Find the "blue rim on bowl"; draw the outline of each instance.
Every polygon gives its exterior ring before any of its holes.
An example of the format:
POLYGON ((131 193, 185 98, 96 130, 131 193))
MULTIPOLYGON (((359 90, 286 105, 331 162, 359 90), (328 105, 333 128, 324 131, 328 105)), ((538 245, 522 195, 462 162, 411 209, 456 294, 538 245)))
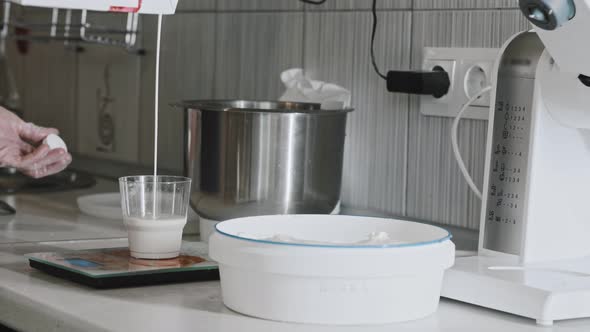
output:
MULTIPOLYGON (((438 239, 427 241, 409 243, 393 244, 363 245, 350 245, 328 244, 311 244, 297 243, 274 241, 270 240, 249 238, 227 233, 218 228, 222 221, 215 226, 216 232, 234 239, 242 240, 257 243, 288 246, 303 247, 331 248, 350 249, 364 248, 365 249, 394 248, 418 247, 430 245, 443 242, 451 239, 452 235, 449 231, 441 227, 431 225, 427 225, 440 229, 445 232, 447 235, 438 239)), ((407 221, 403 222, 416 223, 418 222, 407 221)))

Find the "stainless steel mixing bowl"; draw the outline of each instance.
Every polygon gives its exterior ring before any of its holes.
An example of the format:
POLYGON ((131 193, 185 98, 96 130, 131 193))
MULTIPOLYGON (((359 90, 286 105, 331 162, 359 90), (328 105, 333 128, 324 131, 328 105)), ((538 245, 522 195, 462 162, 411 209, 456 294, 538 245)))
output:
POLYGON ((332 212, 340 199, 343 156, 347 113, 353 109, 323 110, 319 104, 264 101, 225 100, 186 101, 177 105, 185 109, 185 175, 193 179, 191 205, 199 215, 208 219, 220 221, 238 217, 275 214, 327 214, 332 212))

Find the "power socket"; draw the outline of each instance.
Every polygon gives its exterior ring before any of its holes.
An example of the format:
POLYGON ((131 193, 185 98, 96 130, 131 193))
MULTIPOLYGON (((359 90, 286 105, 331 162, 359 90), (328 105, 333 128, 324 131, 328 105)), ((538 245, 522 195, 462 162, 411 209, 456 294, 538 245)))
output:
MULTIPOLYGON (((420 112, 424 115, 430 116, 455 117, 461 108, 472 96, 491 83, 492 73, 499 49, 495 48, 439 48, 425 47, 424 52, 424 58, 422 66, 422 70, 428 71, 444 69, 448 74, 451 83, 448 93, 439 99, 431 96, 422 96, 420 102, 420 112)), ((473 103, 464 114, 464 118, 488 120, 490 100, 488 93, 473 103)))

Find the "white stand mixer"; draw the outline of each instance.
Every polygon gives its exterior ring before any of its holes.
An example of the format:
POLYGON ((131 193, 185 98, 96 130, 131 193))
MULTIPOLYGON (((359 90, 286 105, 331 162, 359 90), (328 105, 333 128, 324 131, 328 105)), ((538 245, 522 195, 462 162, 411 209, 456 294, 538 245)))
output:
POLYGON ((590 25, 590 3, 582 0, 568 1, 520 0, 521 9, 536 27, 535 31, 518 34, 505 44, 496 63, 497 73, 495 94, 491 98, 496 101, 490 108, 486 164, 484 180, 478 256, 458 258, 454 267, 446 272, 442 293, 445 297, 535 319, 540 325, 551 325, 554 320, 590 317, 590 163, 590 77, 590 44, 586 43, 590 25))

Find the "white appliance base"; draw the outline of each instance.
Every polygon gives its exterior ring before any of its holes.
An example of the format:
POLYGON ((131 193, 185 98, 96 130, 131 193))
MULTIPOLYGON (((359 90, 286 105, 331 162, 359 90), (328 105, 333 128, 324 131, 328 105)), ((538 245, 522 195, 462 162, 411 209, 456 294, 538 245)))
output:
POLYGON ((448 298, 497 310, 535 319, 538 325, 550 326, 556 320, 590 317, 590 257, 552 262, 539 263, 522 266, 516 257, 497 257, 474 256, 457 258, 453 267, 445 272, 441 296, 448 298))

